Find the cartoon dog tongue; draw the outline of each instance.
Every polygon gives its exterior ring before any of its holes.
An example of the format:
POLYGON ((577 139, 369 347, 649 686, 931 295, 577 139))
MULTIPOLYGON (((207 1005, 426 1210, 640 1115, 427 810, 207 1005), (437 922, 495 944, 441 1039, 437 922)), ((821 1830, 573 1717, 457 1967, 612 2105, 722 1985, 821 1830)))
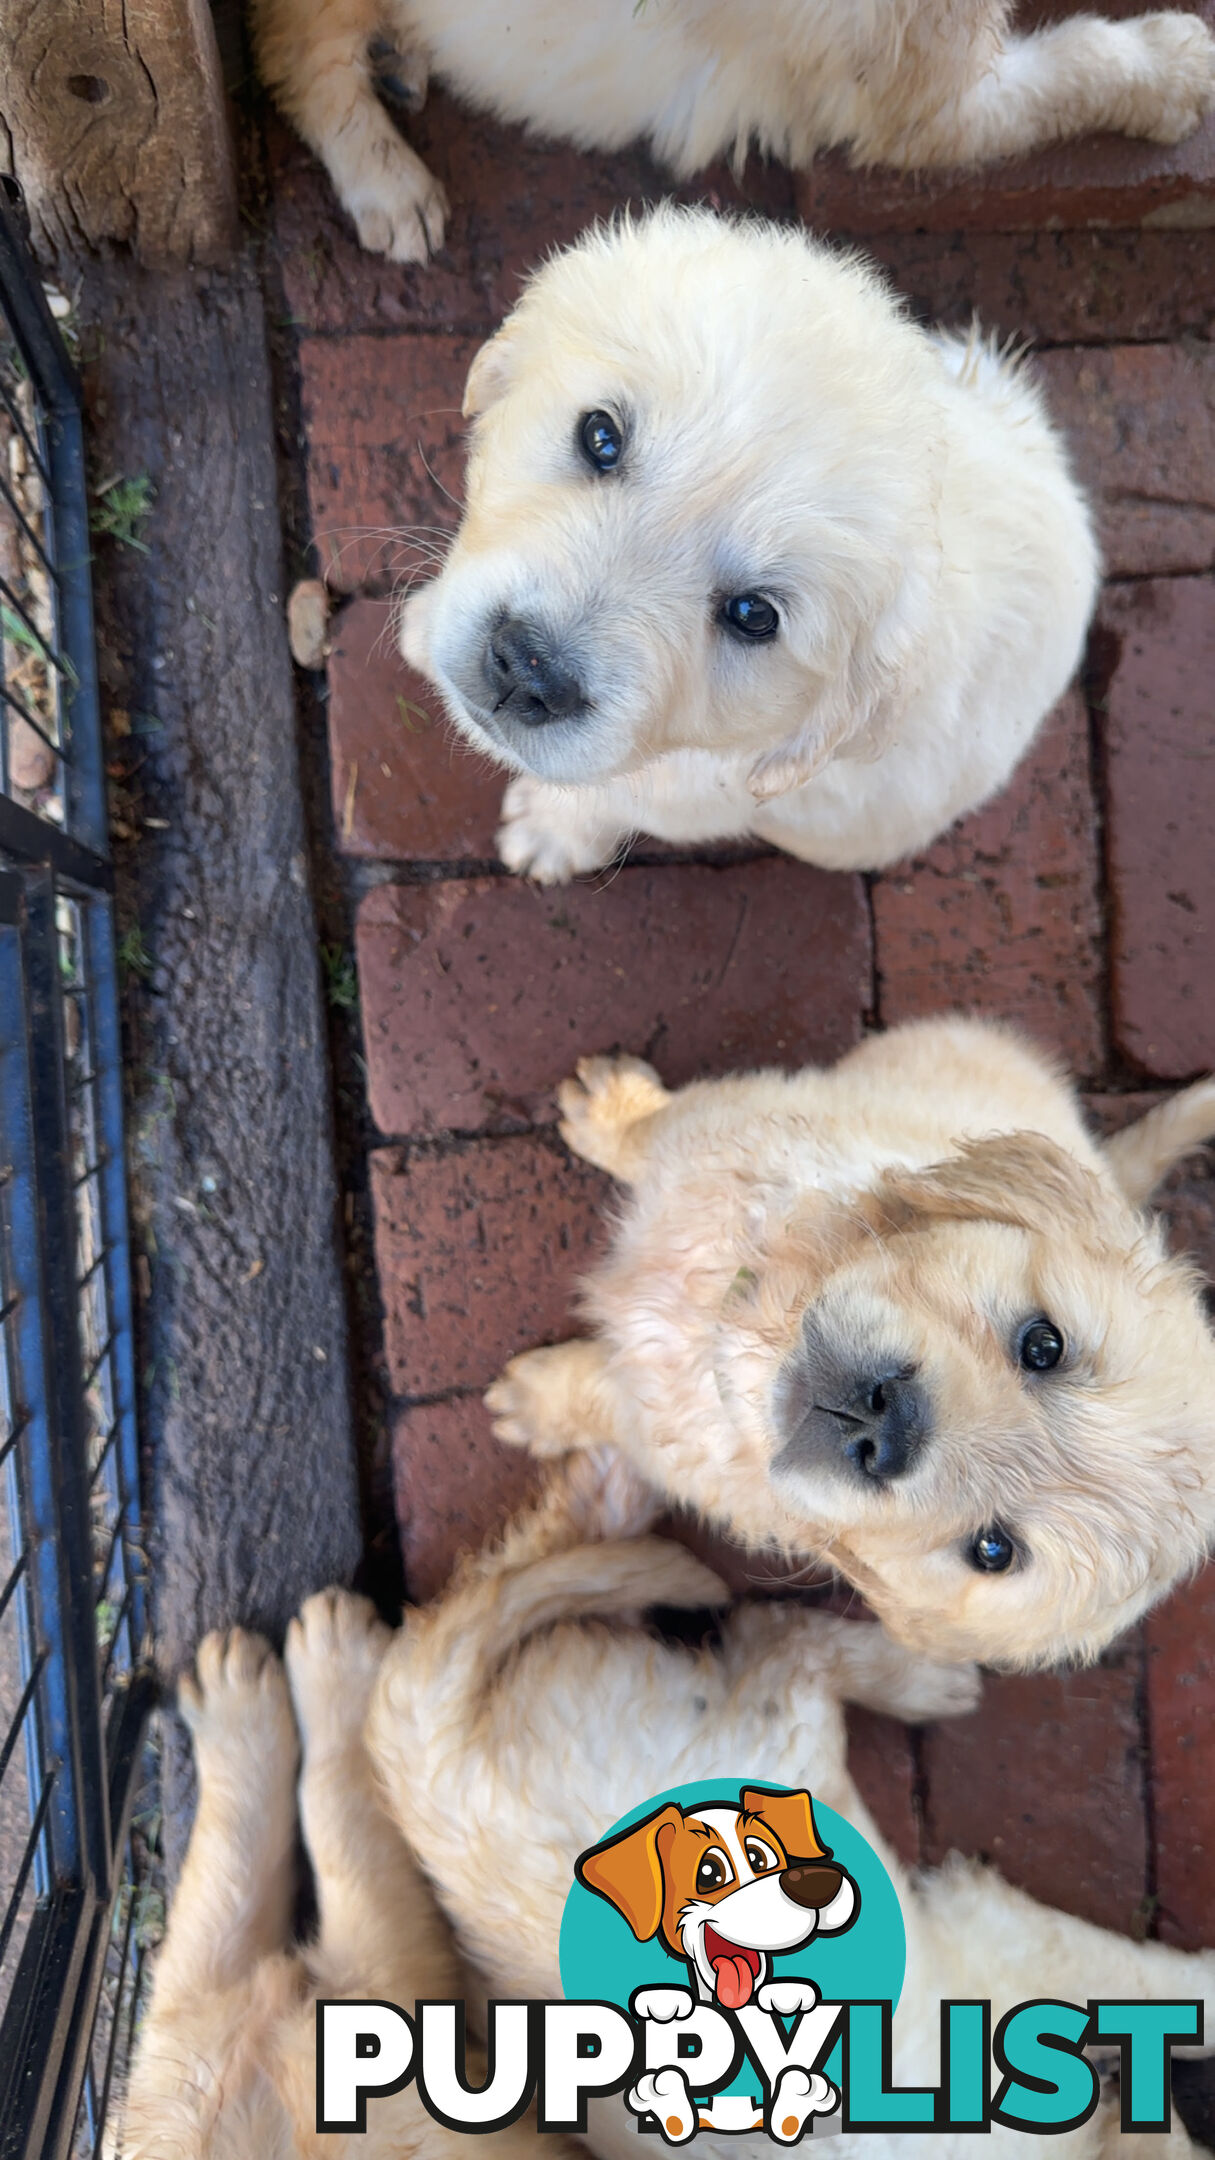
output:
POLYGON ((753 1969, 750 1961, 743 1955, 722 1953, 712 1958, 718 2001, 728 2010, 739 2010, 749 2001, 753 1988, 753 1969))

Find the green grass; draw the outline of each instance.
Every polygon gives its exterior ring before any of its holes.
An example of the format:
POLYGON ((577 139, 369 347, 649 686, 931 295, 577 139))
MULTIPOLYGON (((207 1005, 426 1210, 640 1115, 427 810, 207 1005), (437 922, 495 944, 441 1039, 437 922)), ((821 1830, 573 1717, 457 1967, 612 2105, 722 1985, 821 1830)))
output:
POLYGON ((149 549, 141 531, 151 513, 154 491, 149 475, 141 474, 129 478, 115 475, 96 488, 89 523, 93 533, 113 538, 118 544, 148 553, 149 549))
POLYGON ((120 969, 126 979, 132 976, 147 978, 153 972, 154 960, 145 943, 141 929, 136 924, 124 934, 117 944, 117 956, 120 969))
POLYGON ((322 943, 320 953, 326 999, 331 1008, 345 1011, 352 1010, 358 1003, 358 987, 356 967, 352 955, 340 945, 322 943))

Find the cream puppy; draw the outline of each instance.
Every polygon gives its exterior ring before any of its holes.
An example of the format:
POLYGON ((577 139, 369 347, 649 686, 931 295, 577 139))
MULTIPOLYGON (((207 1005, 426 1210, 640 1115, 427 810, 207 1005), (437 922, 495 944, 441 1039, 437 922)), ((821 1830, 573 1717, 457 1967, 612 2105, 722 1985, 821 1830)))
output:
POLYGON ((697 1083, 671 1095, 639 1060, 588 1059, 560 1093, 567 1143, 631 1187, 609 1255, 585 1287, 595 1337, 518 1357, 487 1396, 501 1437, 555 1452, 610 1437, 670 1499, 693 1507, 754 1547, 828 1558, 865 1596, 899 1639, 931 1653, 1020 1667, 1095 1654, 1202 1559, 1215 1529, 1215 1348, 1192 1270, 1167 1258, 1160 1229, 1141 1210, 1167 1167, 1215 1130, 1215 1082, 1188 1089, 1101 1148, 1085 1131, 1076 1097, 1050 1061, 1004 1026, 955 1018, 912 1025, 872 1038, 833 1068, 697 1083))
POLYGON ((509 867, 554 882, 605 863, 635 831, 680 843, 754 835, 824 868, 875 868, 917 849, 1004 784, 1078 664, 1099 572, 1088 510, 1029 373, 977 340, 927 333, 910 323, 874 270, 791 229, 669 208, 592 232, 537 273, 513 315, 471 364, 464 409, 475 416, 464 517, 439 578, 411 595, 401 616, 404 652, 436 684, 458 729, 519 776, 507 790, 499 849, 509 867))
POLYGON ((497 0, 252 0, 257 64, 280 105, 324 164, 364 246, 400 261, 422 261, 442 244, 446 200, 443 190, 391 123, 376 93, 406 112, 423 103, 430 69, 477 108, 589 148, 612 149, 642 136, 678 174, 689 174, 721 154, 742 161, 750 144, 798 166, 829 145, 847 145, 854 159, 911 168, 984 162, 1098 128, 1174 144, 1189 133, 1210 102, 1213 76, 1211 36, 1193 14, 1170 10, 1114 23, 1085 15, 1025 37, 1011 34, 1012 0, 766 0, 762 8, 722 0, 519 0, 507 9, 497 0))
MULTIPOLYGON (((199 1780, 198 1812, 138 2045, 117 2148, 124 2160, 386 2160, 459 2160, 470 2145, 427 2114, 412 2084, 369 2107, 366 2134, 318 2134, 315 2002, 327 1997, 377 1998, 411 2009, 419 1997, 460 1997, 463 1983, 448 1933, 426 1885, 380 1802, 360 1735, 387 1634, 366 1601, 333 1589, 309 1600, 288 1632, 285 1670, 264 1640, 238 1629, 207 1637, 181 1690, 181 1710, 193 1736, 199 1780), (315 1875, 320 1924, 314 1940, 303 1946, 291 1943, 297 1832, 301 1827, 315 1875)), ((485 2160, 519 2160, 538 2151, 534 2124, 521 2123, 477 2145, 485 2160)), ((573 2147, 546 2138, 554 2160, 572 2160, 573 2147)))
MULTIPOLYGON (((635 1624, 649 1600, 678 1606, 725 1600, 720 1584, 680 1546, 643 1534, 656 1504, 618 1458, 603 1450, 562 1464, 537 1513, 514 1526, 501 1549, 472 1562, 438 1606, 409 1614, 382 1667, 366 1731, 386 1802, 431 1880, 465 1950, 495 1997, 559 1997, 558 1934, 576 1863, 625 1812, 656 1791, 747 1773, 798 1789, 847 1818, 878 1851, 899 1897, 907 1933, 907 1977, 894 2025, 893 2079, 905 2085, 936 2080, 941 1999, 992 1999, 993 2023, 1013 2004, 1049 1993, 1065 1999, 1201 1997, 1215 2035, 1215 1957, 1133 1942, 1036 1904, 991 1873, 958 1860, 915 1886, 878 1831, 848 1774, 842 1701, 856 1701, 909 1721, 963 1712, 976 1698, 973 1672, 930 1664, 901 1649, 879 1628, 784 1604, 752 1603, 728 1614, 719 1650, 668 1648, 635 1624)), ((637 2130, 619 2100, 592 2107, 587 2142, 607 2160, 637 2153, 637 2130)), ((1070 2156, 1124 2153, 1116 2104, 1105 2099, 1086 2126, 1059 2139, 1070 2156)), ((995 2126, 988 2137, 929 2137, 932 2155, 1029 2153, 1038 2143, 995 2126)), ((907 2141, 865 2134, 831 2139, 836 2160, 886 2160, 907 2141)), ((691 2142, 699 2154, 772 2154, 772 2143, 704 2132, 691 2142)))

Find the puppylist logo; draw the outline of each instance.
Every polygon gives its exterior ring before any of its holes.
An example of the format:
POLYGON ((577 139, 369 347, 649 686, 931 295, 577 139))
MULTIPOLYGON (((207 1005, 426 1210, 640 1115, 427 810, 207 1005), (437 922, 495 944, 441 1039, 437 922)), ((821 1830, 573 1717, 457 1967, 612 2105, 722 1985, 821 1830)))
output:
POLYGON ((903 1989, 907 1943, 898 1898, 878 1856, 854 1827, 805 1791, 738 1779, 662 1793, 635 1809, 579 1856, 559 1938, 563 2002, 491 2002, 484 2077, 470 2078, 463 2003, 317 2003, 317 2132, 365 2132, 369 2103, 414 2081, 423 2106, 449 2128, 470 2133, 505 2128, 535 2099, 540 2130, 585 2134, 590 2100, 621 2092, 640 2132, 680 2146, 704 2129, 795 2144, 821 2124, 854 2132, 988 2131, 993 2124, 1048 2136, 1079 2127, 1097 2108, 1100 2082, 1086 2047, 1121 2055, 1122 2130, 1161 2133, 1170 2127, 1170 2048, 1203 2040, 1203 2004, 1193 2001, 1068 2003, 1044 1997, 1016 2005, 994 2026, 987 2001, 940 2004, 940 2082, 900 2088, 892 2083, 892 2020, 903 1989))

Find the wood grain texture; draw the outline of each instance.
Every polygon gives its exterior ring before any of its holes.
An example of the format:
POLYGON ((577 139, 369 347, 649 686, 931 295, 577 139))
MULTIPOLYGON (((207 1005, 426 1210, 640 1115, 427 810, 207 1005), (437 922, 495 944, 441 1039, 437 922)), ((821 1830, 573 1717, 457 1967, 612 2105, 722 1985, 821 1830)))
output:
POLYGON ((122 244, 150 265, 224 262, 236 247, 238 230, 234 165, 212 20, 206 0, 6 0, 0 11, 0 157, 22 186, 37 253, 50 262, 122 244))
MULTIPOLYGON (((86 272, 82 305, 86 387, 95 457, 107 472, 147 474, 155 491, 143 555, 102 539, 97 556, 102 672, 110 704, 129 716, 130 815, 141 836, 120 855, 120 907, 150 955, 145 979, 129 984, 133 1201, 142 1255, 143 1432, 152 1474, 156 1634, 161 1668, 172 1682, 207 1629, 240 1621, 277 1637, 305 1595, 332 1580, 349 1581, 362 1555, 323 1018, 299 779, 293 682, 286 641, 269 369, 260 292, 251 272, 151 274, 135 266, 96 264, 86 272)), ((188 1812, 188 1752, 169 1746, 166 1803, 175 1854, 188 1812)))

